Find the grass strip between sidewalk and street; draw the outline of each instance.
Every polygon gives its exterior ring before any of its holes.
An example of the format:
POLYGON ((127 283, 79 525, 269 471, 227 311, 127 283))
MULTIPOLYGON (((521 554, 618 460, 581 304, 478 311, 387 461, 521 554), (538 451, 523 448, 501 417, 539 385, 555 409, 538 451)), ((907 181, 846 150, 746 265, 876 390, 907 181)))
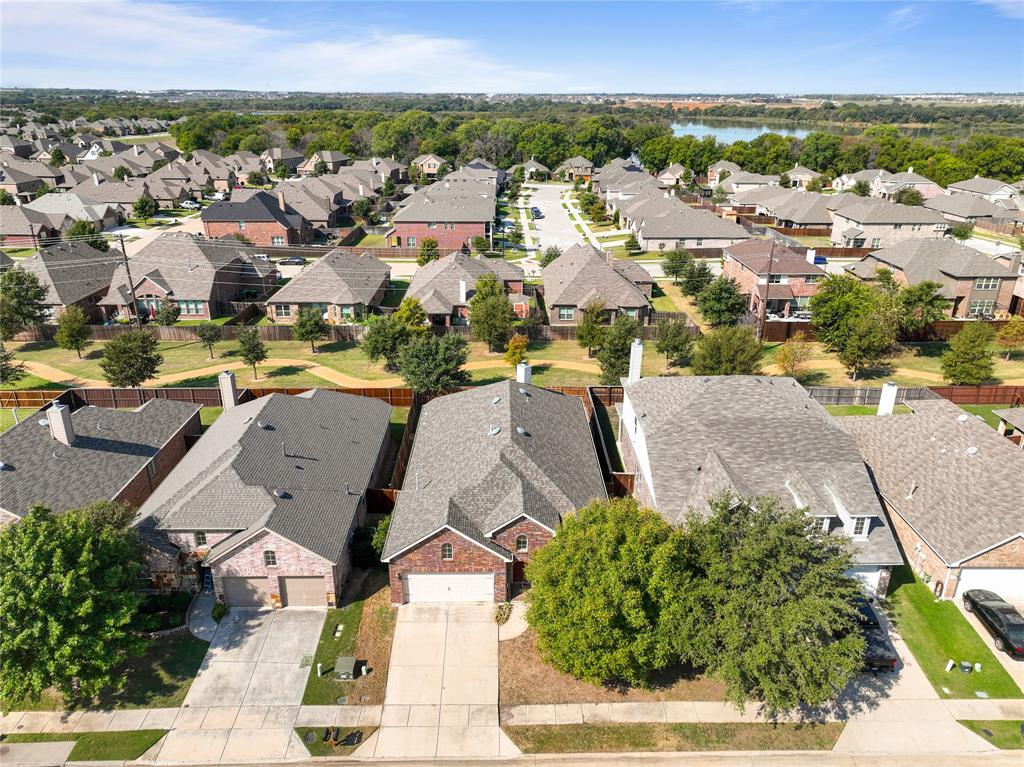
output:
POLYGON ((959 723, 1001 750, 1024 750, 1024 721, 1020 720, 958 720, 959 723), (986 734, 983 730, 987 730, 991 735, 986 734))
POLYGON ((837 722, 812 724, 733 723, 620 723, 505 726, 504 731, 524 754, 601 752, 606 753, 664 751, 669 752, 696 751, 711 751, 832 750, 845 725, 837 722))
POLYGON ((16 733, 5 736, 3 742, 11 744, 22 743, 65 742, 74 741, 75 745, 69 756, 69 761, 128 761, 138 759, 162 737, 167 733, 166 729, 147 730, 67 733, 16 733))

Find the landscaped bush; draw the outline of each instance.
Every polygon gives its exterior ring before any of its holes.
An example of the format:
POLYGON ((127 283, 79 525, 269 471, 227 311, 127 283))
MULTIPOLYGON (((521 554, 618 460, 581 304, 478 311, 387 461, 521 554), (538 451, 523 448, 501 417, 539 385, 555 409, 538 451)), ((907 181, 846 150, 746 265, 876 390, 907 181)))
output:
POLYGON ((187 611, 192 599, 190 592, 176 591, 166 594, 156 594, 148 595, 139 610, 136 620, 137 629, 143 631, 159 631, 184 625, 187 618, 187 611))
POLYGON ((218 623, 228 614, 229 608, 224 603, 216 602, 213 607, 211 613, 211 617, 218 623))
POLYGON ((494 618, 497 625, 501 626, 506 624, 511 616, 512 606, 511 602, 504 602, 496 605, 494 618))

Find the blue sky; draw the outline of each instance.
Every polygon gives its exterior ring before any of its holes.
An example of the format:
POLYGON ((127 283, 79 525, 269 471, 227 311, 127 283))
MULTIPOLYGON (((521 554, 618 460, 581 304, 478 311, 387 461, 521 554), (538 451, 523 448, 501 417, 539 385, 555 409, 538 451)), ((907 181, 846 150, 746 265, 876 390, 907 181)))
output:
POLYGON ((79 2, 2 0, 0 82, 3 86, 371 91, 736 93, 1024 91, 1024 0, 805 2, 778 0, 705 0, 698 2, 363 2, 210 2, 94 0, 79 2))

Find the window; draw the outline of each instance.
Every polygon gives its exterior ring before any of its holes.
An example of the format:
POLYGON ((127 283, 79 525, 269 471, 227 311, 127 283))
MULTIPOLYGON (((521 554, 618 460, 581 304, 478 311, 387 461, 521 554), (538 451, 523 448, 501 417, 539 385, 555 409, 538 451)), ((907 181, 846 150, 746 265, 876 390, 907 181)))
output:
POLYGON ((994 290, 998 288, 999 280, 996 278, 977 278, 975 282, 975 290, 994 290))
POLYGON ((265 566, 270 567, 275 567, 277 564, 276 556, 276 552, 272 550, 265 550, 264 553, 264 562, 265 566))
POLYGON ((880 238, 873 238, 871 243, 871 247, 876 248, 880 247, 881 243, 881 242, 880 238))
POLYGON ((437 224, 436 222, 430 222, 426 225, 428 229, 436 229, 438 225, 437 224))
POLYGON ((195 546, 198 548, 207 545, 207 538, 205 532, 197 531, 194 535, 195 546))
POLYGON ((696 248, 697 247, 702 247, 703 245, 703 240, 701 239, 697 239, 695 243, 696 248))
POLYGON ((776 274, 769 274, 767 279, 768 284, 782 284, 782 275, 776 274))
POLYGON ((560 321, 569 321, 573 320, 574 316, 574 307, 558 307, 558 317, 560 321))
POLYGON ((417 243, 416 241, 416 237, 414 236, 410 236, 408 237, 407 238, 407 246, 410 247, 415 247, 417 243))
POLYGON ((287 243, 285 237, 281 236, 271 236, 271 245, 276 246, 283 246, 287 243))
POLYGON ((521 534, 516 537, 515 544, 517 553, 523 553, 528 551, 529 547, 528 537, 524 534, 521 534))
POLYGON ((895 231, 898 231, 902 229, 904 225, 900 224, 895 224, 893 228, 894 228, 895 231))
POLYGON ((447 561, 453 560, 454 556, 453 548, 452 544, 448 543, 443 543, 441 547, 441 556, 442 560, 447 561))
POLYGON ((246 222, 244 221, 238 221, 238 227, 240 231, 245 231, 246 227, 246 222))
POLYGON ((287 318, 291 316, 291 305, 283 304, 275 304, 274 307, 275 318, 287 318))
POLYGON ((995 300, 981 300, 975 299, 970 302, 969 311, 969 316, 981 316, 992 315, 995 305, 995 300))
POLYGON ((818 276, 814 275, 806 276, 804 279, 805 284, 816 284, 819 280, 818 276))
POLYGON ((854 537, 861 537, 866 536, 869 524, 869 518, 865 517, 858 517, 854 519, 853 534, 854 537))

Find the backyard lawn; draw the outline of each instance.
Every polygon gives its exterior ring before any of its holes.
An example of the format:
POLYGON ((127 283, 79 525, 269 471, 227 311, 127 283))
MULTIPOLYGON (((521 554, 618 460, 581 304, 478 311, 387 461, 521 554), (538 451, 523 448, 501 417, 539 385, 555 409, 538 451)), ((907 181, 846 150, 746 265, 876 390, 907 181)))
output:
POLYGON ((397 308, 401 303, 410 285, 411 278, 396 277, 390 280, 383 300, 381 306, 386 307, 397 308))
POLYGON ((302 705, 337 705, 339 697, 347 697, 349 704, 382 704, 387 681, 388 668, 395 623, 395 609, 391 606, 386 570, 380 568, 372 571, 354 571, 340 607, 328 611, 303 698, 302 705), (365 662, 370 670, 367 675, 353 681, 334 681, 333 674, 336 660, 339 655, 350 656, 365 662), (338 640, 334 638, 335 627, 341 623, 342 627, 338 640), (325 674, 318 678, 316 668, 319 662, 325 674))
POLYGON ((1009 750, 1017 750, 1024 749, 1024 721, 1018 720, 996 720, 992 721, 978 720, 958 720, 960 724, 966 727, 976 734, 987 740, 1000 749, 1009 750))
MULTIPOLYGON (((872 416, 877 414, 877 406, 869 405, 825 405, 825 409, 834 416, 872 416)), ((904 404, 898 404, 894 406, 893 414, 908 414, 912 412, 911 408, 904 404)))
POLYGON ((357 242, 353 243, 353 247, 387 247, 387 241, 385 235, 373 234, 364 234, 357 242))
POLYGON ((895 625, 937 693, 943 698, 975 698, 979 692, 992 699, 1020 698, 1024 695, 994 656, 984 641, 967 621, 953 602, 935 598, 929 586, 917 579, 906 565, 893 570, 887 605, 895 625), (946 672, 948 660, 981 663, 982 671, 965 674, 956 669, 946 672))
MULTIPOLYGON (((4 432, 15 425, 15 409, 2 409, 0 412, 0 433, 4 432)), ((36 408, 18 408, 17 415, 19 420, 23 420, 31 416, 36 412, 36 408)))
POLYGON ((510 726, 503 728, 513 742, 526 754, 599 752, 608 753, 662 751, 675 752, 721 751, 831 750, 844 729, 844 723, 804 724, 733 723, 633 724, 605 723, 589 724, 510 726))
POLYGON ((999 417, 994 414, 994 410, 1006 409, 1012 406, 1008 403, 1002 404, 970 405, 961 405, 960 407, 964 410, 980 417, 990 426, 994 429, 998 429, 999 417))
POLYGON ((0 389, 9 391, 18 390, 62 390, 68 388, 67 386, 47 380, 31 374, 27 374, 15 382, 2 385, 0 389))
POLYGON ((65 733, 16 733, 5 736, 2 742, 9 743, 67 742, 74 741, 75 745, 69 756, 69 761, 131 761, 139 758, 162 737, 166 734, 167 730, 137 730, 131 731, 65 733))

